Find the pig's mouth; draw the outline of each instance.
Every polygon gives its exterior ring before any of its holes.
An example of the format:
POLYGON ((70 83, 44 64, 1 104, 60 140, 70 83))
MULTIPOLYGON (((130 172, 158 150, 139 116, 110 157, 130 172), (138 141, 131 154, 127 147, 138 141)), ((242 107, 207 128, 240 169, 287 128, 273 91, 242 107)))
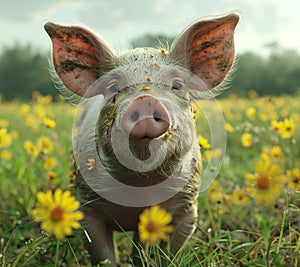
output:
POLYGON ((149 143, 157 139, 146 135, 145 136, 139 137, 130 137, 130 141, 129 141, 131 145, 135 145, 136 148, 140 148, 140 150, 149 149, 149 143))
POLYGON ((144 143, 149 144, 154 138, 155 140, 155 138, 148 136, 142 136, 144 137, 136 138, 136 141, 143 144, 144 143))
POLYGON ((149 158, 153 152, 155 153, 159 151, 159 147, 163 144, 162 143, 158 138, 151 137, 146 135, 145 136, 139 137, 130 137, 129 142, 129 146, 131 151, 134 156, 140 160, 145 160, 149 158))

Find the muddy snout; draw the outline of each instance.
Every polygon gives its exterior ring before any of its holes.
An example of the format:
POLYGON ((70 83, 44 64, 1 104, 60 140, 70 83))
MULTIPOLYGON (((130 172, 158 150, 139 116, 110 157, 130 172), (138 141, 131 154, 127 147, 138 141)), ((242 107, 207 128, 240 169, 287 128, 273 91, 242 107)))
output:
POLYGON ((121 126, 126 133, 131 137, 142 139, 143 138, 147 138, 151 139, 156 138, 164 134, 170 127, 170 118, 169 114, 164 105, 159 99, 151 95, 141 95, 132 100, 123 114, 120 121, 121 122, 121 126))

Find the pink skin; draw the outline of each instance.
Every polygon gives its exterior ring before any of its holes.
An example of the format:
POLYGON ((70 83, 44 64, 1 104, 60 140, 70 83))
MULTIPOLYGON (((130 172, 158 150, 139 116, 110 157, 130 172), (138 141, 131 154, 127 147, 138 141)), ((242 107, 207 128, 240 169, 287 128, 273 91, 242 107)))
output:
POLYGON ((132 100, 128 107, 121 118, 121 126, 123 129, 129 136, 140 139, 144 138, 151 139, 156 138, 162 135, 169 129, 170 125, 170 118, 167 110, 159 100, 153 96, 149 95, 141 95, 132 100))

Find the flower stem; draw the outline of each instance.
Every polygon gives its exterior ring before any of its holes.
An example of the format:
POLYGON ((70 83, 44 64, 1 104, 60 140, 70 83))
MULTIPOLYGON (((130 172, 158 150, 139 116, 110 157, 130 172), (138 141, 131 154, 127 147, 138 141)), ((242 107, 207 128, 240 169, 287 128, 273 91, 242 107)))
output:
POLYGON ((149 251, 150 245, 148 240, 145 245, 145 249, 146 259, 146 265, 147 263, 146 267, 149 267, 150 266, 148 255, 149 257, 149 251))
POLYGON ((57 238, 56 249, 55 263, 55 267, 59 266, 58 265, 58 261, 59 253, 60 240, 58 239, 57 238))

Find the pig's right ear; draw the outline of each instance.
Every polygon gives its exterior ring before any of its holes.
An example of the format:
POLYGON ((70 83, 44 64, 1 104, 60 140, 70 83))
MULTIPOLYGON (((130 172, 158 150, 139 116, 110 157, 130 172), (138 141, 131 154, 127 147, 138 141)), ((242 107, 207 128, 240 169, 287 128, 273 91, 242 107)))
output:
POLYGON ((102 40, 98 38, 95 34, 82 27, 72 26, 63 26, 49 22, 44 25, 44 27, 51 39, 53 47, 53 61, 56 73, 67 88, 77 95, 86 97, 90 97, 96 94, 96 92, 91 92, 87 89, 100 77, 102 69, 108 68, 112 62, 114 57, 114 54, 110 47, 102 40))
POLYGON ((200 20, 196 22, 186 29, 174 42, 171 48, 170 56, 193 73, 194 79, 194 83, 191 87, 192 91, 192 95, 196 98, 204 96, 214 96, 222 92, 224 83, 222 83, 230 70, 234 61, 234 30, 239 20, 239 15, 236 11, 216 18, 200 20))

